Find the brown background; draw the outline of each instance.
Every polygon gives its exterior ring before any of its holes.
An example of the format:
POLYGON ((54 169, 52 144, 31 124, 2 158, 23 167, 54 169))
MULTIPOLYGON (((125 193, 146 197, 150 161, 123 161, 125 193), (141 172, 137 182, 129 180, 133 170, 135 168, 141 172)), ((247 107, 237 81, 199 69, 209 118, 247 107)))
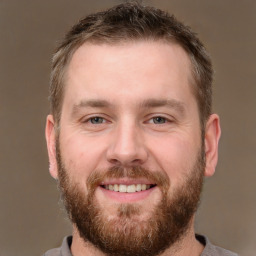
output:
MULTIPOLYGON (((88 13, 111 6, 122 1, 95 1, 46 0, 42 1, 28 0, 0 0, 0 131, 1 135, 0 158, 0 256, 31 256, 40 255, 46 250, 59 245, 64 235, 70 234, 69 221, 63 219, 64 213, 59 208, 58 200, 59 198, 55 183, 48 174, 48 164, 44 134, 45 118, 48 112, 47 97, 51 55, 57 42, 73 23, 88 13)), ((179 0, 144 1, 169 11, 194 29, 205 43, 212 56, 216 72, 214 87, 214 110, 220 114, 223 134, 220 146, 220 158, 215 177, 206 180, 203 198, 196 223, 196 228, 199 232, 207 235, 213 242, 246 256, 254 256, 256 249, 256 190, 255 186, 256 176, 256 80, 255 76, 256 42, 256 1, 224 0, 195 0, 191 1, 179 0)))

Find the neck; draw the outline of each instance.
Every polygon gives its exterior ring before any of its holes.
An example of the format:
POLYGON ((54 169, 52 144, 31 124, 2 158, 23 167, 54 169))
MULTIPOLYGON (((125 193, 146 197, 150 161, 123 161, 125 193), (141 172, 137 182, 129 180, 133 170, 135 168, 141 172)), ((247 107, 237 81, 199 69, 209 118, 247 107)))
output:
POLYGON ((90 256, 106 256, 106 255, 89 242, 85 242, 84 239, 80 237, 79 233, 75 225, 73 225, 73 237, 71 247, 71 251, 73 256, 85 256, 83 255, 90 256))
POLYGON ((195 256, 200 256, 204 248, 204 246, 196 239, 195 235, 194 228, 192 228, 187 231, 187 232, 181 239, 162 253, 161 256, 171 256, 169 255, 176 256, 188 256, 186 255, 195 256))
MULTIPOLYGON (((192 222, 190 226, 190 227, 184 236, 177 242, 166 250, 161 254, 158 256, 186 256, 188 255, 193 256, 197 256, 201 255, 202 251, 203 251, 204 247, 200 242, 196 240, 195 235, 193 224, 192 222)), ((71 251, 73 256, 82 256, 86 255, 89 256, 106 256, 106 254, 101 251, 89 242, 86 242, 81 238, 77 229, 74 225, 73 227, 73 238, 71 247, 71 251)))

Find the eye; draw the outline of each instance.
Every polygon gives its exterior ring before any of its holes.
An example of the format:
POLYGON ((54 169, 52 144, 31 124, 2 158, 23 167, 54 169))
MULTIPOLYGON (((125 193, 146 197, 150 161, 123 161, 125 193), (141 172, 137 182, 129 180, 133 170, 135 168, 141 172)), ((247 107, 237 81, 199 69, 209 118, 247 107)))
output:
POLYGON ((163 117, 159 116, 152 118, 153 123, 156 124, 162 124, 167 122, 167 119, 163 117))
POLYGON ((90 123, 95 124, 101 124, 105 122, 105 119, 101 117, 95 116, 97 117, 93 117, 88 120, 90 123))

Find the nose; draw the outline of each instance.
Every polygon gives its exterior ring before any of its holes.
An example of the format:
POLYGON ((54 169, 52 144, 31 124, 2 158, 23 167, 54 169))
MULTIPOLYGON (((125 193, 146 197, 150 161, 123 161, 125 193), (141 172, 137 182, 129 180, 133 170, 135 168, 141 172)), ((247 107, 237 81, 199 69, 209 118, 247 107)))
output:
POLYGON ((112 136, 112 140, 108 148, 107 153, 107 159, 110 163, 120 165, 126 167, 143 164, 147 159, 148 155, 144 143, 145 145, 142 135, 142 131, 135 125, 128 124, 124 124, 116 127, 115 131, 112 136))

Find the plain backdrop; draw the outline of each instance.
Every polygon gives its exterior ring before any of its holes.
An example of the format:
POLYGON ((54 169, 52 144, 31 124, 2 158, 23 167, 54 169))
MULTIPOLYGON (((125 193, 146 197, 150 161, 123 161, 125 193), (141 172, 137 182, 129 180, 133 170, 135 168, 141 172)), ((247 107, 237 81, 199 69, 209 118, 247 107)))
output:
MULTIPOLYGON (((1 136, 0 151, 0 256, 30 256, 41 255, 48 249, 59 246, 64 236, 70 234, 70 225, 59 202, 59 195, 55 182, 48 173, 48 163, 44 133, 45 119, 48 112, 48 87, 52 53, 58 42, 71 25, 87 14, 109 7, 123 1, 55 0, 34 1, 24 0, 0 0, 0 132, 1 136)), ((196 223, 197 232, 207 235, 212 242, 246 256, 254 256, 256 249, 256 122, 256 69, 255 65, 256 53, 256 0, 224 0, 161 0, 143 2, 167 10, 179 19, 193 28, 205 44, 212 57, 215 70, 214 93, 214 110, 221 116, 222 133, 219 162, 215 176, 206 180, 201 206, 198 212, 196 223)))

